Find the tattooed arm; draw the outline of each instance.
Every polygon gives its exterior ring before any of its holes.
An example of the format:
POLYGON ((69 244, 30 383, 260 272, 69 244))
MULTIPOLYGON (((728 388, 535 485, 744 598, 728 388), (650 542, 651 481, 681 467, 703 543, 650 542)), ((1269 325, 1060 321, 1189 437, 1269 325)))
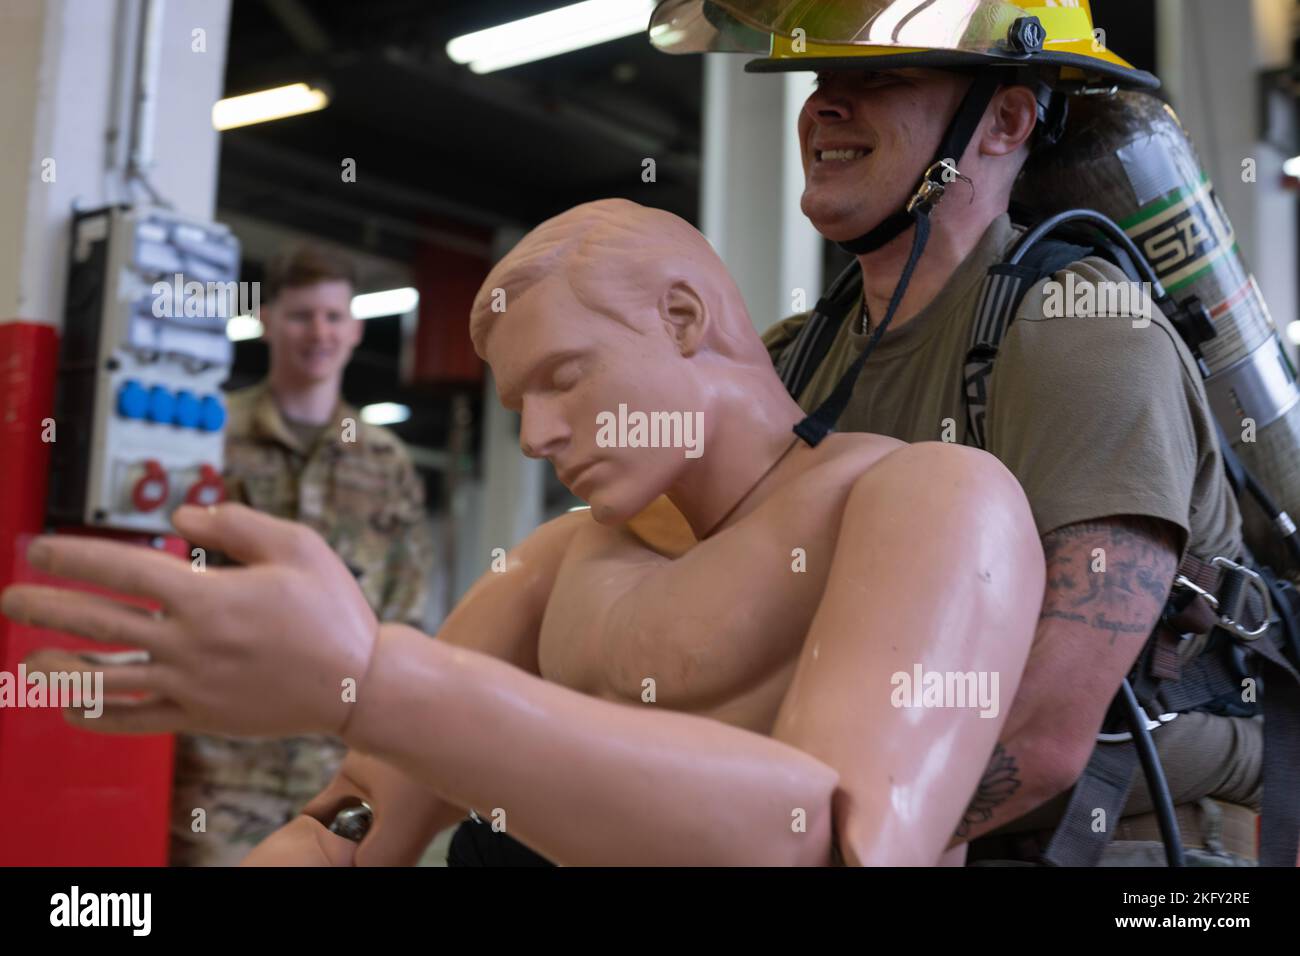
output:
POLYGON ((1175 575, 1182 531, 1166 521, 1142 517, 1120 516, 1062 527, 1042 538, 1047 565, 1046 595, 1029 661, 1000 739, 977 790, 955 834, 953 844, 969 841, 1020 817, 1071 786, 1085 767, 1107 708, 1159 617, 1175 575))

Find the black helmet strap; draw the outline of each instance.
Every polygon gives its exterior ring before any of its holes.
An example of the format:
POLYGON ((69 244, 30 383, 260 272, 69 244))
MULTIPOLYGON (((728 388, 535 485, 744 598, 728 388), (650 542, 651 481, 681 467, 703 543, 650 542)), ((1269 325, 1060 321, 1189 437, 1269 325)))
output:
POLYGON ((961 177, 956 164, 967 148, 994 94, 1003 82, 990 70, 978 74, 957 110, 939 146, 935 159, 925 172, 916 192, 903 210, 892 215, 864 236, 850 242, 838 243, 848 252, 859 255, 879 249, 915 224, 916 230, 911 251, 883 318, 861 353, 844 374, 828 398, 812 413, 795 426, 794 433, 814 448, 833 429, 849 401, 861 369, 883 335, 902 301, 916 266, 927 244, 931 227, 930 214, 954 176, 961 177))

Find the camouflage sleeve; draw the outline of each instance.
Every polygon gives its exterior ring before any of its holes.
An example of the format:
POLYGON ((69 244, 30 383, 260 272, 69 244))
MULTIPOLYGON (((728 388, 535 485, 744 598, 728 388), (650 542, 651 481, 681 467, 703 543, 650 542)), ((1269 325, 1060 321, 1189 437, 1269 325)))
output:
POLYGON ((434 561, 433 542, 424 501, 423 481, 408 458, 403 453, 393 501, 399 519, 387 554, 385 585, 382 606, 378 616, 382 621, 403 623, 422 628, 428 589, 428 580, 434 561))
POLYGON ((774 365, 776 364, 784 350, 793 342, 810 317, 811 313, 803 313, 786 318, 767 329, 762 335, 762 340, 774 365))

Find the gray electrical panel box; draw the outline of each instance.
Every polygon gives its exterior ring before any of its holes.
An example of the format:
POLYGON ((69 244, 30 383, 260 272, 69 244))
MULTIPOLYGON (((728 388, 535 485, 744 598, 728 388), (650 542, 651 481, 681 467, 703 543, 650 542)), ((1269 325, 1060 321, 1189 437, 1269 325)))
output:
POLYGON ((224 225, 192 220, 166 209, 114 206, 78 214, 74 219, 55 408, 56 436, 52 457, 50 516, 52 522, 143 532, 168 532, 170 513, 182 503, 211 504, 223 498, 222 471, 226 406, 220 387, 229 375, 233 351, 226 333, 226 321, 250 303, 239 280, 239 242, 224 225))

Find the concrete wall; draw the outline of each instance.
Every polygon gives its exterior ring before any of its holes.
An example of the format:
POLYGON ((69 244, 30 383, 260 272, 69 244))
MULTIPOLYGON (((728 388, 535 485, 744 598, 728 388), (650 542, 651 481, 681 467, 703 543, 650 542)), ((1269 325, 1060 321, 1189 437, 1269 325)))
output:
MULTIPOLYGON (((122 178, 128 132, 126 122, 141 0, 3 0, 0 4, 0 63, 4 63, 4 82, 0 84, 0 129, 4 129, 4 149, 0 151, 0 308, 0 321, 19 319, 57 324, 61 321, 69 225, 74 208, 91 208, 132 198, 122 178), (53 160, 53 182, 49 179, 47 160, 53 160)), ((219 136, 211 127, 210 108, 222 93, 230 0, 167 0, 164 13, 152 184, 176 209, 199 218, 214 215, 219 136)))
POLYGON ((812 88, 813 73, 747 74, 742 71, 746 55, 712 55, 705 58, 700 227, 731 272, 745 298, 753 323, 760 331, 793 312, 794 289, 802 289, 809 309, 822 292, 822 240, 798 208, 804 182, 795 121, 812 88))

